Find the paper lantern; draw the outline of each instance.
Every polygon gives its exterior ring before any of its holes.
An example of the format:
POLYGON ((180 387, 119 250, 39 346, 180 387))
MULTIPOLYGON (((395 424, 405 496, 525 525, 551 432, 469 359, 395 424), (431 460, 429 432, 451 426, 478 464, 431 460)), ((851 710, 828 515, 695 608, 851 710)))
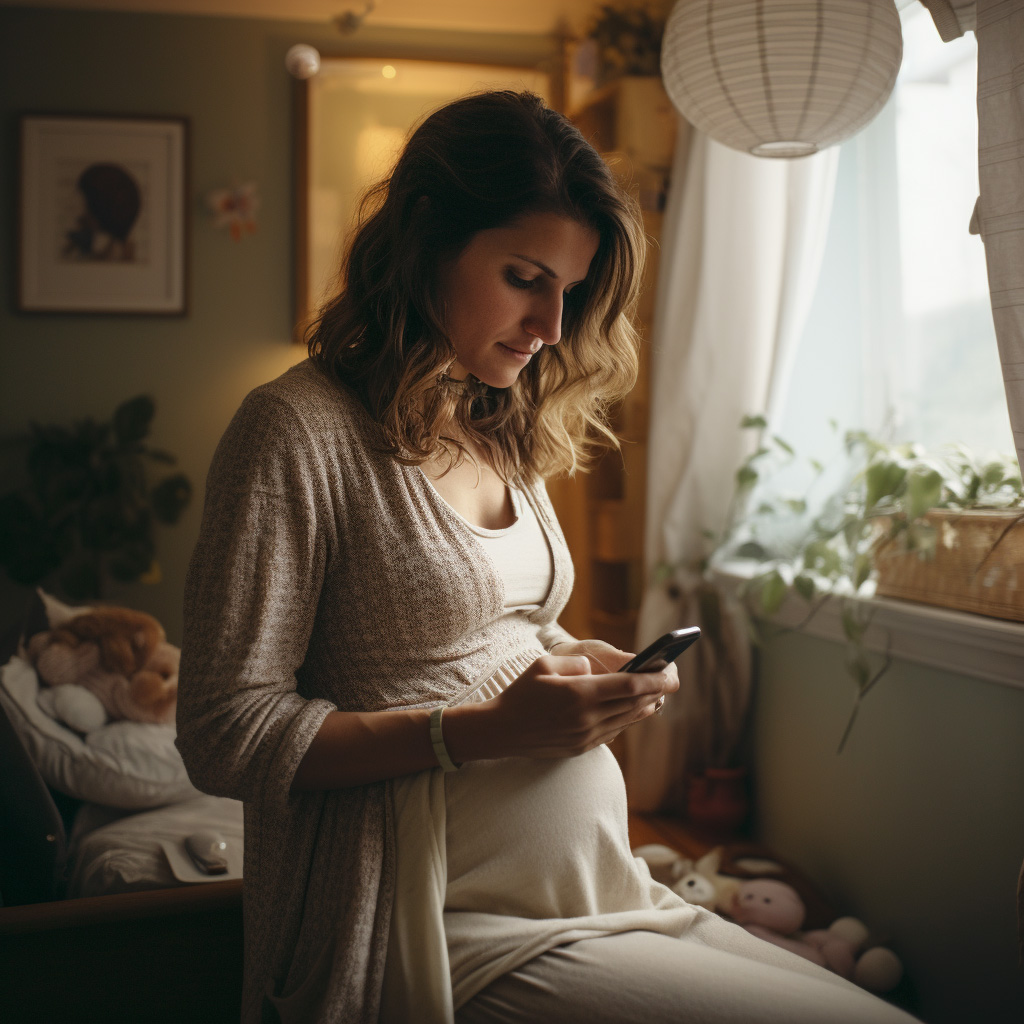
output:
POLYGON ((894 85, 902 57, 900 19, 893 0, 678 0, 667 21, 661 56, 662 75, 668 95, 685 119, 720 143, 760 156, 803 157, 852 136, 881 110, 894 85))

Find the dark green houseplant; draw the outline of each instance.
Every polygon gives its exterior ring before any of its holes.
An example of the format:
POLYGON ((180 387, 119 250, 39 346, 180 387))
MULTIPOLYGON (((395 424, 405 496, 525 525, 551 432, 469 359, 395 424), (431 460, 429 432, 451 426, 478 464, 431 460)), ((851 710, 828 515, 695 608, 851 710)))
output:
POLYGON ((598 84, 602 85, 622 76, 657 76, 660 71, 660 54, 665 20, 662 14, 647 4, 600 4, 591 20, 587 35, 594 41, 598 64, 598 84))
POLYGON ((102 597, 112 580, 124 583, 157 578, 156 546, 157 524, 175 524, 191 497, 191 484, 182 473, 166 474, 154 484, 149 480, 152 467, 174 465, 175 457, 146 443, 156 406, 150 397, 141 395, 120 404, 109 422, 84 419, 69 426, 31 424, 29 436, 13 443, 25 449, 25 484, 0 496, 0 563, 10 578, 20 584, 32 586, 43 583, 73 600, 102 597))

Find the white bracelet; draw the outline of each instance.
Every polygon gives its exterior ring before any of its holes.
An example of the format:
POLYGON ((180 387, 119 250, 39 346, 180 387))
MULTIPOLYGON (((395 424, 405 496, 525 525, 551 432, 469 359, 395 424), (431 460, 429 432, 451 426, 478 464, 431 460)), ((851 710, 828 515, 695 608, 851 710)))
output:
POLYGON ((456 771, 460 767, 452 761, 445 745, 442 732, 442 715, 446 706, 442 705, 433 709, 429 717, 430 737, 434 753, 441 768, 446 772, 456 771))

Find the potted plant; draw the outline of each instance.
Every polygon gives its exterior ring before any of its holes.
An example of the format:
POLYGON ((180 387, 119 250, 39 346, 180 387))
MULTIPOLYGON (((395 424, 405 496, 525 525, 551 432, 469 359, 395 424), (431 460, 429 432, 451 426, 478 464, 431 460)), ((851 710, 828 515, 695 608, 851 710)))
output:
MULTIPOLYGON (((875 593, 1024 621, 1024 495, 1019 468, 1013 456, 979 457, 961 444, 931 454, 918 445, 883 442, 862 431, 849 431, 842 440, 853 469, 824 500, 815 496, 826 476, 826 466, 815 460, 804 460, 811 481, 801 494, 778 494, 758 486, 801 459, 785 439, 767 434, 767 421, 758 415, 743 419, 740 428, 758 431, 762 441, 736 471, 734 496, 724 529, 719 534, 708 530, 709 554, 696 568, 706 582, 705 595, 717 593, 716 571, 725 561, 745 560, 757 566, 739 589, 756 641, 759 621, 770 618, 792 592, 809 604, 804 625, 831 596, 843 600, 842 625, 848 644, 847 666, 859 692, 840 750, 862 700, 890 666, 887 656, 880 667, 871 663, 862 641, 874 608, 854 598, 875 593)), ((664 579, 674 575, 674 566, 660 567, 664 579)))
POLYGON ((646 6, 637 4, 627 5, 601 4, 591 20, 587 33, 594 46, 597 66, 597 85, 602 85, 617 78, 627 76, 658 76, 660 72, 660 53, 665 24, 665 17, 646 6))
POLYGON ((101 598, 111 582, 158 581, 160 569, 156 560, 156 524, 175 524, 191 498, 191 484, 182 473, 169 474, 151 486, 148 473, 151 464, 174 465, 175 457, 146 443, 155 409, 152 398, 140 395, 119 405, 108 423, 86 418, 70 426, 31 424, 29 437, 15 442, 25 447, 26 485, 0 496, 0 563, 14 582, 31 586, 45 582, 71 600, 101 598))

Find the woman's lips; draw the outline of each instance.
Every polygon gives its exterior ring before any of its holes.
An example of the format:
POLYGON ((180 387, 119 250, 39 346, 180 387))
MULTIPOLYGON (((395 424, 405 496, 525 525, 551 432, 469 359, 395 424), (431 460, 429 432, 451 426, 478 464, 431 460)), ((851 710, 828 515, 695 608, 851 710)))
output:
POLYGON ((525 351, 517 349, 502 343, 498 343, 500 347, 513 356, 513 357, 525 362, 529 361, 534 353, 531 351, 525 351))

